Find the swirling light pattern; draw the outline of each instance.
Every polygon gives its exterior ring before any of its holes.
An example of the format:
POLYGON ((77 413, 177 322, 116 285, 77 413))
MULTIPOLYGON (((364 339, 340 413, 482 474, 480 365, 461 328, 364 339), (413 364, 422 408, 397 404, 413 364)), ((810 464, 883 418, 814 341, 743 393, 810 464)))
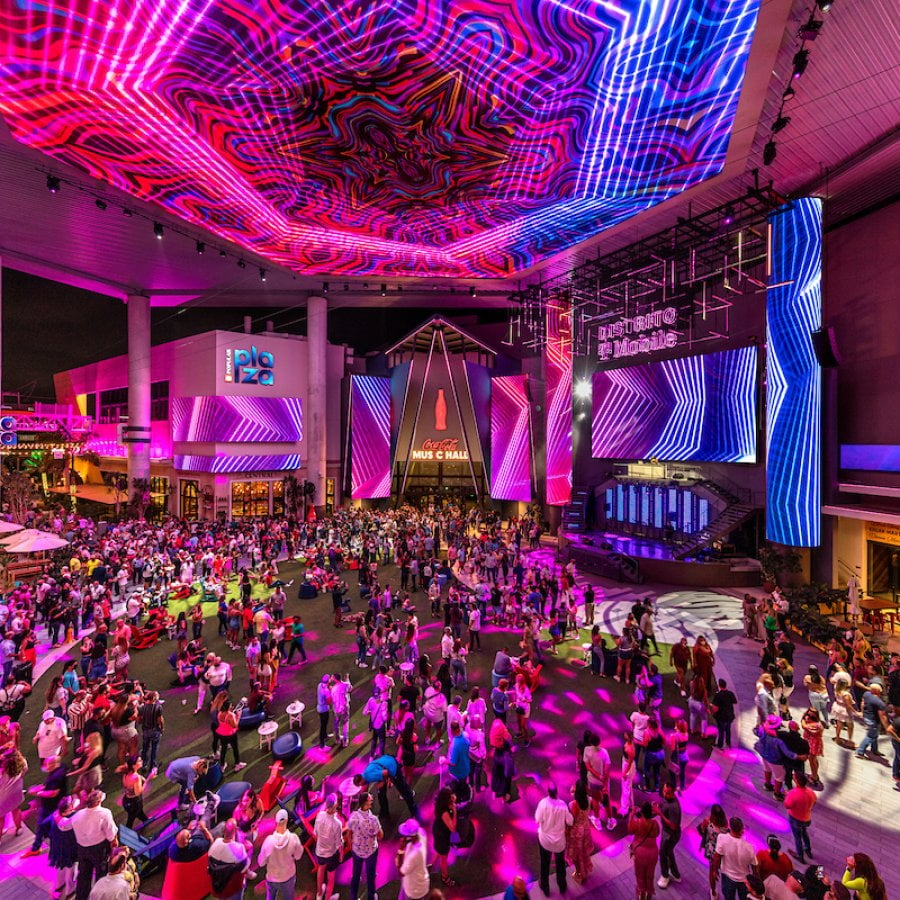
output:
POLYGON ((0 111, 17 139, 279 263, 310 274, 505 277, 718 173, 724 162, 760 0, 351 0, 311 3, 306 0, 72 0, 63 4, 23 0, 0 5, 0 111))
POLYGON ((756 461, 757 347, 750 346, 739 349, 662 361, 644 365, 596 372, 593 377, 592 456, 599 458, 628 460, 643 459, 744 463, 756 461))
POLYGON ((810 335, 821 327, 822 203, 816 198, 801 198, 775 212, 770 221, 772 254, 771 286, 767 291, 767 449, 766 472, 767 490, 766 533, 769 540, 788 546, 814 547, 820 544, 821 522, 821 370, 810 335))
POLYGON ((546 389, 546 502, 550 505, 566 505, 571 501, 573 452, 572 420, 573 354, 571 331, 571 304, 558 298, 547 306, 546 343, 544 357, 544 369, 546 389))
POLYGON ((302 440, 302 417, 300 398, 284 398, 229 396, 194 396, 172 398, 172 440, 195 442, 297 442, 302 440))
POLYGON ((391 378, 369 376, 351 375, 350 440, 351 470, 351 499, 389 498, 391 491, 391 378))
POLYGON ((493 499, 510 500, 528 503, 532 502, 531 477, 531 431, 530 408, 527 389, 527 375, 514 375, 491 378, 491 495, 493 499))

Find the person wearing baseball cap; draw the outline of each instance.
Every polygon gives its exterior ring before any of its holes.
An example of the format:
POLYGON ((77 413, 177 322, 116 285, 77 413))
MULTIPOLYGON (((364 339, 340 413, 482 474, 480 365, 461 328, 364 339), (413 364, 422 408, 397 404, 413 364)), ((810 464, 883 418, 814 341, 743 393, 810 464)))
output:
POLYGON ((264 839, 259 853, 258 866, 266 866, 267 900, 293 900, 294 894, 297 862, 302 858, 303 850, 298 836, 288 830, 289 813, 284 809, 279 809, 275 818, 276 826, 274 831, 264 839))
POLYGON ((430 879, 426 858, 427 852, 426 839, 418 820, 411 818, 401 823, 398 830, 401 837, 400 844, 396 857, 396 864, 401 875, 403 893, 407 900, 423 900, 430 893, 430 879))

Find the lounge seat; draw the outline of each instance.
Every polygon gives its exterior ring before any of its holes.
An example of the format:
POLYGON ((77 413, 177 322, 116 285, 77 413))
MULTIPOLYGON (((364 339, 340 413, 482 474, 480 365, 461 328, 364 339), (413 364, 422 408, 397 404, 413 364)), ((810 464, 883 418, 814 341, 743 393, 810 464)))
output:
POLYGON ((162 888, 161 900, 203 900, 212 893, 212 884, 208 869, 208 854, 204 853, 201 857, 190 862, 174 862, 168 859, 165 877, 162 888))
POLYGON ((217 792, 220 800, 217 810, 217 821, 222 822, 231 818, 244 793, 253 786, 250 782, 240 781, 224 783, 217 792))
POLYGON ((297 758, 302 752, 302 740, 299 734, 294 731, 288 731, 275 739, 272 745, 272 752, 275 759, 287 763, 291 762, 297 758))
POLYGON ((135 829, 120 824, 118 832, 119 843, 131 850, 140 878, 144 878, 166 864, 168 857, 168 851, 181 827, 177 821, 174 809, 150 818, 135 829), (164 827, 154 836, 149 836, 149 830, 159 821, 166 821, 164 827))

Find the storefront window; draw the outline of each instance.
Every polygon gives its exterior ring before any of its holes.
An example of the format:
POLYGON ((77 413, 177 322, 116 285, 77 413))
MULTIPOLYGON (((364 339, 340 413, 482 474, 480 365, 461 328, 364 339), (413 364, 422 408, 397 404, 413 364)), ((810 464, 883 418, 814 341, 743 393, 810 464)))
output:
POLYGON ((231 512, 232 518, 239 518, 265 516, 269 515, 269 481, 257 481, 255 482, 232 482, 232 508, 231 512))
POLYGON ((272 484, 272 512, 273 516, 283 516, 285 512, 284 497, 284 481, 274 481, 272 484))
POLYGON ((148 518, 152 521, 159 521, 168 514, 169 488, 169 481, 168 477, 154 476, 150 480, 150 504, 147 514, 148 518))
POLYGON ((195 520, 199 518, 199 482, 196 480, 188 480, 182 479, 180 483, 180 514, 182 518, 189 520, 195 520))

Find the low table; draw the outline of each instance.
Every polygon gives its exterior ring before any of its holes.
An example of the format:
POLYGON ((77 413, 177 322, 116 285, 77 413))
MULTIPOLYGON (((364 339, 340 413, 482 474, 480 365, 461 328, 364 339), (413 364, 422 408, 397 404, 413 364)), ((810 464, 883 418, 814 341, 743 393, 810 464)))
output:
POLYGON ((296 699, 287 706, 286 711, 289 717, 289 728, 293 728, 296 723, 298 728, 302 728, 303 720, 303 713, 306 707, 304 703, 296 699))
POLYGON ((278 730, 278 723, 273 720, 262 723, 257 730, 260 741, 260 750, 266 749, 270 750, 278 730))
POLYGON ((349 813, 354 801, 364 790, 364 786, 355 784, 352 777, 346 777, 340 784, 338 788, 338 809, 341 810, 345 799, 347 802, 347 813, 349 813))

